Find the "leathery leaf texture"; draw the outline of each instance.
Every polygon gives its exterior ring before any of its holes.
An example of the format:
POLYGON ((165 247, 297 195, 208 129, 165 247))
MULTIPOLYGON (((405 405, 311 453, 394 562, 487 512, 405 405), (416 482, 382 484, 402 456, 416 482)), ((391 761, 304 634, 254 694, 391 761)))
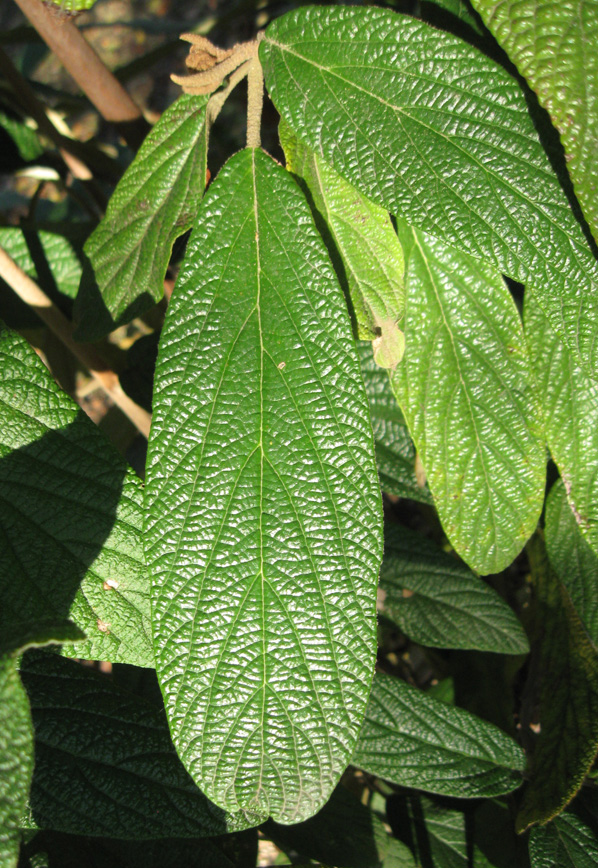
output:
POLYGON ((79 321, 77 336, 80 340, 94 340, 142 313, 162 298, 164 277, 175 240, 190 228, 205 186, 208 126, 206 122, 207 98, 184 94, 164 113, 148 136, 111 197, 105 217, 86 242, 84 249, 92 266, 99 294, 87 280, 84 285, 84 292, 77 297, 74 317, 79 321))
POLYGON ((302 193, 290 175, 260 150, 246 149, 229 160, 203 201, 166 319, 158 357, 147 475, 147 556, 152 575, 152 601, 156 662, 174 742, 186 767, 210 799, 225 809, 255 811, 284 823, 298 822, 314 814, 327 800, 353 752, 371 687, 376 641, 375 594, 381 555, 381 508, 366 397, 344 298, 302 193))
POLYGON ((594 378, 598 375, 598 344, 594 339, 598 318, 598 266, 539 139, 522 88, 503 68, 457 37, 390 10, 343 6, 339 7, 305 7, 286 14, 269 25, 259 49, 267 87, 278 110, 300 138, 366 196, 430 234, 495 265, 504 273, 528 285, 549 317, 594 378))

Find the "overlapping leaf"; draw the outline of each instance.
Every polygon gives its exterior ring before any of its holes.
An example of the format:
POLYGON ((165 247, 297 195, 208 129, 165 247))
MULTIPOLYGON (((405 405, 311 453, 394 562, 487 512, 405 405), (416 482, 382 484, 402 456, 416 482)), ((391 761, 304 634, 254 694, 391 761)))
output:
POLYGON ((596 468, 598 461, 598 385, 583 373, 567 346, 559 337, 533 298, 526 294, 524 312, 525 330, 539 396, 545 419, 544 424, 547 443, 564 482, 569 503, 580 529, 598 555, 598 475, 596 468))
POLYGON ((555 820, 544 826, 534 827, 530 833, 529 846, 531 868, 594 868, 598 863, 598 841, 590 829, 574 814, 566 812, 560 815, 555 820))
POLYGON ((458 38, 390 10, 349 7, 307 7, 290 12, 269 25, 259 49, 267 86, 277 107, 292 129, 318 154, 370 198, 434 236, 459 247, 531 287, 545 311, 593 376, 598 376, 598 343, 594 340, 598 321, 598 267, 540 142, 523 93, 516 81, 501 67, 458 38))
POLYGON ((47 286, 47 276, 39 273, 31 248, 40 248, 49 272, 59 291, 70 298, 75 298, 82 274, 82 268, 77 251, 76 233, 72 233, 75 237, 45 229, 35 233, 16 227, 0 227, 0 245, 30 277, 41 283, 46 292, 51 288, 47 286))
POLYGON ((565 0, 557 3, 549 0, 472 0, 472 4, 482 17, 485 23, 538 96, 541 104, 549 111, 552 121, 559 131, 566 153, 567 164, 576 192, 594 236, 598 241, 598 202, 596 183, 598 172, 598 4, 593 0, 565 0))
POLYGON ((142 514, 141 483, 94 425, 68 396, 61 391, 31 347, 20 337, 4 328, 0 333, 0 363, 3 373, 0 383, 0 521, 2 537, 0 548, 0 631, 26 628, 41 621, 71 619, 86 635, 88 640, 65 648, 63 653, 91 659, 121 661, 143 666, 153 666, 149 621, 149 587, 144 565, 141 536, 142 514))
POLYGON ((213 836, 255 825, 250 817, 227 814, 209 802, 197 788, 181 764, 172 745, 164 712, 135 695, 118 689, 107 678, 88 668, 53 654, 33 652, 23 658, 21 674, 30 701, 35 732, 35 766, 29 806, 22 820, 23 827, 47 829, 75 834, 128 839, 213 836))
POLYGON ((416 466, 416 452, 402 413, 393 394, 387 372, 375 363, 370 343, 358 342, 357 348, 366 390, 369 401, 371 421, 374 435, 377 467, 382 490, 390 494, 432 504, 430 491, 424 480, 418 480, 415 470, 416 466))
POLYGON ((407 259, 405 331, 406 343, 404 359, 391 376, 391 383, 421 457, 442 524, 454 548, 471 567, 481 573, 498 573, 511 563, 534 530, 542 508, 546 458, 540 431, 539 411, 532 387, 530 370, 520 317, 507 287, 494 269, 400 222, 399 233, 407 259))
POLYGON ((353 759, 354 765, 396 784, 435 793, 463 798, 485 797, 512 791, 522 784, 521 773, 525 765, 524 753, 511 738, 496 727, 459 708, 449 706, 394 677, 376 674, 365 721, 353 759))
POLYGON ((583 622, 595 646, 598 647, 598 557, 583 537, 567 499, 564 484, 559 480, 553 485, 546 504, 545 534, 547 551, 552 566, 567 589, 576 610, 583 622))
POLYGON ((344 298, 302 193, 290 175, 259 150, 245 150, 228 161, 204 199, 169 310, 159 352, 147 478, 147 551, 152 577, 155 657, 174 740, 183 762, 211 799, 229 810, 249 809, 289 824, 310 817, 325 803, 350 759, 365 711, 375 656, 375 591, 381 555, 381 511, 367 404, 344 298))
POLYGON ((87 281, 76 301, 75 315, 79 322, 77 336, 80 340, 91 340, 102 336, 120 324, 128 322, 162 298, 164 277, 175 240, 190 228, 205 187, 207 150, 206 97, 182 95, 162 116, 145 141, 111 197, 106 215, 84 246, 95 275, 98 289, 92 289, 87 281))
POLYGON ((375 360, 381 367, 394 368, 401 358, 404 350, 404 336, 399 326, 404 313, 404 261, 403 252, 387 211, 371 202, 296 137, 286 123, 282 120, 279 131, 288 169, 303 181, 314 209, 316 218, 339 277, 351 301, 359 338, 373 342, 375 360))
POLYGON ((413 640, 424 645, 452 648, 474 649, 511 654, 525 653, 529 650, 526 636, 521 625, 512 611, 493 589, 456 559, 447 554, 421 535, 399 525, 388 523, 385 528, 385 554, 380 575, 378 611, 391 620, 413 640))
POLYGON ((519 832, 536 823, 544 824, 559 814, 574 797, 591 767, 598 750, 598 654, 593 646, 565 588, 551 568, 543 544, 535 537, 528 547, 535 593, 535 633, 539 638, 531 671, 537 680, 533 688, 538 710, 540 729, 531 759, 531 778, 525 789, 516 823, 519 832))
POLYGON ((29 705, 26 694, 21 683, 14 658, 7 654, 0 657, 0 868, 16 868, 20 844, 19 820, 27 802, 33 767, 33 733, 29 705))

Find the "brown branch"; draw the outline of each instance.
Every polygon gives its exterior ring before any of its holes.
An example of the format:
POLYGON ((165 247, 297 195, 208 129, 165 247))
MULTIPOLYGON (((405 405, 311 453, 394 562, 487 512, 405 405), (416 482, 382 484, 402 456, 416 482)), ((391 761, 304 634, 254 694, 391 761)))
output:
POLYGON ((139 108, 116 78, 99 57, 72 21, 68 20, 60 20, 38 0, 14 0, 84 93, 106 120, 115 124, 129 145, 137 149, 150 128, 139 108))
POLYGON ((116 373, 106 367, 104 361, 93 347, 78 343, 72 337, 73 325, 52 302, 36 283, 16 264, 4 249, 0 247, 0 276, 22 300, 30 306, 40 318, 86 368, 99 385, 145 437, 149 436, 151 417, 149 413, 138 405, 123 391, 116 373))

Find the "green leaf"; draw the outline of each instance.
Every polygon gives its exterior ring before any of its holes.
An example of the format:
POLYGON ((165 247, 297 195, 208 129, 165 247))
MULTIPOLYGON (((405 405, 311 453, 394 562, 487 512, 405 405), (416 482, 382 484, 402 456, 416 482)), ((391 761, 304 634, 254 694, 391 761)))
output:
POLYGON ((31 161, 42 155, 45 150, 36 132, 20 120, 10 117, 0 110, 0 127, 3 128, 13 141, 21 158, 26 161, 31 161))
POLYGON ((0 656, 13 653, 17 648, 21 653, 32 648, 38 648, 48 645, 79 642, 87 637, 75 624, 67 620, 57 619, 46 619, 27 623, 16 623, 3 625, 0 641, 0 656))
POLYGON ((269 25, 259 49, 267 87, 279 112, 304 142, 368 197, 435 237, 456 245, 530 287, 549 316, 592 375, 598 376, 598 266, 538 137, 521 87, 503 68, 463 41, 415 19, 382 9, 347 7, 309 7, 291 11, 269 25))
POLYGON ((205 187, 207 150, 206 97, 182 95, 162 116, 148 136, 111 197, 105 217, 84 245, 95 275, 97 289, 86 282, 76 300, 75 318, 78 322, 76 337, 81 340, 94 340, 142 313, 162 298, 164 278, 175 240, 190 228, 205 187))
POLYGON ((136 695, 120 690, 106 677, 89 668, 49 653, 31 652, 22 659, 21 675, 30 700, 35 733, 35 766, 29 806, 22 820, 22 827, 48 829, 75 834, 130 839, 175 837, 206 837, 254 826, 249 817, 228 815, 207 800, 197 788, 180 763, 171 741, 164 712, 136 695))
POLYGON ((261 828, 265 836, 272 839, 286 854, 293 850, 301 859, 307 861, 311 859, 340 868, 416 868, 412 854, 405 845, 389 836, 382 821, 353 795, 339 784, 325 806, 313 817, 303 823, 287 826, 270 821, 261 828))
POLYGON ((540 102, 548 111, 554 124, 559 131, 566 153, 567 166, 578 198, 594 236, 598 241, 598 206, 596 182, 598 171, 598 7, 595 0, 568 0, 556 3, 546 0, 472 0, 473 5, 482 17, 485 23, 538 96, 540 102))
POLYGON ((147 475, 146 551, 151 572, 156 665, 165 699, 173 739, 183 762, 208 796, 228 811, 249 809, 287 824, 309 818, 325 803, 349 761, 363 719, 373 671, 376 641, 375 594, 381 555, 382 518, 367 403, 345 302, 305 199, 290 175, 261 151, 248 149, 232 157, 209 189, 199 213, 162 333, 157 369, 147 475))
POLYGON ((537 826, 531 830, 529 841, 531 868, 594 868, 598 863, 598 842, 592 832, 578 817, 570 813, 563 813, 545 826, 537 826))
POLYGON ((78 406, 60 390, 34 350, 18 335, 3 328, 0 332, 0 521, 0 630, 25 628, 43 621, 71 621, 87 635, 87 641, 64 647, 62 653, 83 658, 127 662, 142 666, 153 666, 149 619, 149 590, 142 549, 142 484, 78 406))
POLYGON ((483 574, 500 572, 512 562, 536 527, 543 503, 546 459, 543 443, 539 438, 539 412, 532 385, 522 326, 516 306, 502 278, 490 267, 400 222, 399 231, 407 259, 405 332, 406 346, 404 359, 391 376, 391 383, 421 457, 444 530, 458 554, 474 569, 483 574))
POLYGON ((0 227, 0 245, 30 277, 41 284, 45 291, 52 290, 48 285, 48 277, 52 279, 60 293, 74 299, 81 279, 82 269, 78 251, 77 237, 75 233, 67 234, 49 229, 33 231, 15 227, 0 227), (42 262, 39 256, 40 252, 43 256, 42 262), (46 273, 41 272, 45 267, 46 273))
POLYGON ((18 860, 20 841, 19 821, 26 804, 33 771, 33 732, 28 700, 17 671, 15 659, 7 654, 0 658, 0 868, 16 868, 18 860))
MULTIPOLYGON (((460 23, 470 28, 477 34, 483 34, 484 30, 479 18, 472 8, 469 0, 424 0, 421 4, 421 15, 422 19, 428 21, 435 26, 442 26, 445 30, 445 24, 452 23, 449 18, 442 14, 444 12, 449 13, 449 15, 460 23)), ((447 29, 451 30, 450 26, 447 29)))
POLYGON ((531 778, 524 791, 516 826, 519 832, 536 823, 544 824, 560 813, 577 793, 598 752, 598 654, 592 644, 566 590, 550 566, 543 543, 536 536, 528 546, 535 596, 534 631, 538 637, 531 668, 537 682, 531 686, 538 711, 540 730, 531 759, 531 778))
POLYGON ((582 533, 598 555, 598 475, 595 470, 598 460, 598 384, 587 377, 576 363, 573 355, 551 326, 533 298, 526 294, 524 308, 525 330, 540 401, 544 414, 545 435, 552 456, 558 467, 566 489, 569 502, 582 533))
POLYGON ((385 368, 394 368, 402 357, 404 349, 404 336, 399 327, 404 311, 404 259, 402 250, 388 212, 371 202, 301 142, 283 120, 278 131, 284 151, 288 169, 302 181, 316 219, 344 289, 351 302, 357 325, 357 337, 374 342, 374 356, 377 364, 385 368))
POLYGON ((387 372, 375 363, 370 343, 358 342, 356 346, 369 403, 372 427, 374 435, 376 458, 380 482, 383 491, 401 497, 408 498, 425 503, 433 503, 427 484, 419 485, 415 471, 416 454, 414 446, 402 413, 394 397, 387 372))
POLYGON ((447 554, 420 534, 399 525, 387 523, 385 527, 385 554, 380 575, 378 602, 378 612, 393 621, 405 634, 418 643, 434 647, 472 649, 510 654, 528 653, 529 647, 523 628, 510 608, 493 589, 455 558, 447 554))
POLYGON ((461 798, 489 797, 514 790, 522 783, 521 772, 526 764, 523 752, 511 738, 496 727, 459 708, 449 706, 394 677, 376 674, 365 721, 352 762, 358 767, 398 785, 461 798))
POLYGON ((594 644, 598 648, 598 557, 585 540, 568 502, 564 484, 559 479, 553 486, 547 499, 545 533, 547 552, 552 566, 569 593, 572 603, 583 622, 594 644))

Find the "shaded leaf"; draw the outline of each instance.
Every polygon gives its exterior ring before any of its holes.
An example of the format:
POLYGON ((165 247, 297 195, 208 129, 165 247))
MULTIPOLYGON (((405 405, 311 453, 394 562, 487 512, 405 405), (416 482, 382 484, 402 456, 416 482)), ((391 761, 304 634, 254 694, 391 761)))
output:
POLYGON ((42 621, 71 621, 86 634, 88 640, 64 648, 62 653, 83 658, 127 662, 142 666, 153 666, 149 619, 149 589, 143 558, 141 535, 142 513, 142 484, 78 406, 60 390, 32 348, 16 334, 4 329, 0 333, 0 474, 0 630, 25 629, 42 621))
POLYGON ((86 242, 85 249, 97 282, 97 289, 85 282, 76 300, 75 317, 78 322, 76 337, 81 340, 94 340, 142 313, 163 296, 163 281, 175 240, 190 228, 205 188, 207 148, 206 97, 182 95, 162 116, 146 139, 112 195, 105 217, 86 242))
POLYGON ((75 834, 128 839, 213 836, 255 825, 245 817, 228 815, 207 800, 197 788, 181 764, 172 745, 164 712, 139 697, 116 688, 107 677, 79 664, 49 653, 31 652, 22 659, 21 675, 30 700, 35 733, 36 761, 29 806, 22 820, 22 827, 48 829, 75 834))
POLYGON ((427 485, 419 485, 415 472, 416 455, 414 446, 402 413, 393 394, 387 372, 376 364, 373 357, 371 344, 362 342, 356 344, 367 394, 369 401, 371 421, 374 435, 377 467, 382 490, 390 494, 432 504, 432 499, 427 485))
MULTIPOLYGON (((444 27, 447 21, 441 13, 445 12, 454 17, 459 22, 469 27, 477 34, 482 34, 484 29, 477 14, 473 10, 469 0, 423 0, 422 4, 422 19, 428 21, 435 26, 440 26, 444 27)), ((451 30, 450 26, 447 29, 451 30)))
POLYGON ((2 111, 0 111, 0 125, 10 137, 16 146, 21 158, 26 161, 31 161, 42 155, 45 150, 36 131, 29 127, 22 121, 7 115, 2 111))
POLYGON ((595 0, 567 0, 557 3, 547 0, 472 0, 472 4, 482 17, 485 23, 538 96, 540 102, 549 112, 553 123, 559 131, 566 153, 567 166, 577 195, 594 236, 598 241, 598 203, 596 179, 598 172, 598 7, 595 0))
POLYGON ((529 841, 531 868, 594 868, 598 863, 598 842, 590 829, 577 817, 573 814, 567 812, 560 815, 547 825, 534 827, 531 831, 529 841))
POLYGON ((413 532, 402 526, 388 523, 385 527, 385 553, 380 575, 378 611, 391 620, 409 637, 420 644, 446 648, 474 649, 510 654, 528 653, 529 648, 525 632, 513 612, 494 590, 459 561, 447 554, 420 534, 413 532))
POLYGON ((399 327, 404 311, 404 261, 403 252, 388 212, 371 202, 311 150, 299 141, 287 124, 282 120, 279 131, 288 169, 301 179, 306 189, 322 234, 337 272, 350 300, 356 320, 358 338, 373 341, 375 360, 382 368, 394 368, 404 353, 404 336, 399 327))
POLYGON ((512 562, 536 527, 543 503, 546 457, 540 434, 539 412, 532 388, 527 352, 519 314, 503 279, 492 268, 400 222, 399 233, 407 257, 405 330, 406 346, 404 359, 392 374, 391 383, 421 457, 444 530, 458 554, 474 569, 482 574, 499 572, 512 562))
POLYGON ((536 601, 534 622, 538 641, 532 660, 536 681, 534 693, 540 730, 531 759, 531 778, 525 789, 516 823, 519 832, 536 823, 544 824, 560 813, 577 793, 598 752, 598 655, 590 640, 565 588, 551 568, 542 542, 536 536, 528 546, 536 601))
POLYGON ((598 647, 598 557, 583 537, 567 499, 564 483, 559 479, 553 486, 548 497, 546 505, 545 533, 548 556, 552 566, 569 593, 572 603, 589 633, 594 645, 598 647))
POLYGON ((259 49, 267 87, 278 110, 304 142, 368 197, 432 235, 458 247, 527 285, 592 376, 598 376, 598 342, 594 341, 598 320, 598 266, 540 142, 521 86, 501 67, 464 41, 412 18, 381 9, 349 7, 305 7, 288 13, 269 25, 259 49))
POLYGON ((595 468, 598 463, 598 384, 587 377, 576 363, 573 355, 551 326, 533 298, 526 294, 524 309, 525 330, 540 401, 543 410, 546 439, 552 456, 558 467, 566 488, 569 502, 582 532, 598 555, 598 475, 595 468))
POLYGON ((512 791, 521 784, 525 760, 523 752, 511 738, 496 727, 457 707, 451 707, 394 677, 376 674, 365 721, 352 762, 356 766, 396 784, 435 793, 463 798, 486 797, 512 791))
POLYGON ((169 309, 160 345, 147 476, 146 550, 152 574, 155 658, 173 738, 183 762, 211 799, 229 810, 250 809, 288 824, 309 818, 325 803, 350 759, 362 721, 371 684, 376 645, 375 592, 381 556, 381 512, 367 402, 344 299, 305 200, 290 174, 259 150, 246 149, 229 161, 205 196, 169 309))
POLYGON ((82 274, 82 266, 80 260, 79 232, 70 233, 62 231, 53 231, 49 229, 43 229, 36 232, 11 226, 9 227, 0 227, 0 246, 10 255, 23 271, 42 286, 46 293, 54 288, 48 285, 48 275, 41 270, 45 267, 49 270, 49 276, 59 291, 70 298, 75 299, 82 274), (39 257, 33 255, 41 249, 44 261, 40 263, 39 257))

